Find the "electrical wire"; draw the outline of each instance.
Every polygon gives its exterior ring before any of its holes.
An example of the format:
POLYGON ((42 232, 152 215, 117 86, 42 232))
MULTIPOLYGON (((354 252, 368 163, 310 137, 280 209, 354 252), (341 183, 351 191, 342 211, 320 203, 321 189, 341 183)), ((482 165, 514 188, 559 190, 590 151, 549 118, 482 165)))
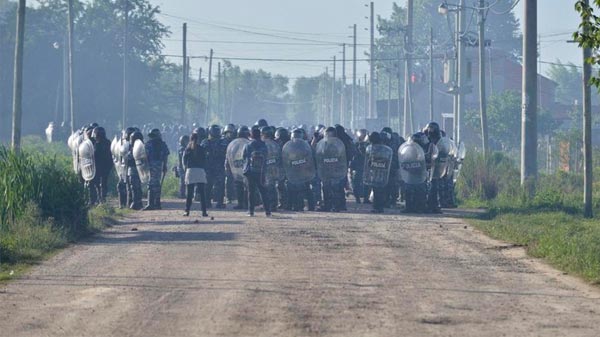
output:
POLYGON ((510 13, 517 5, 520 1, 521 0, 515 0, 515 1, 510 7, 510 8, 504 11, 497 12, 491 8, 490 9, 491 12, 496 15, 504 15, 510 13))

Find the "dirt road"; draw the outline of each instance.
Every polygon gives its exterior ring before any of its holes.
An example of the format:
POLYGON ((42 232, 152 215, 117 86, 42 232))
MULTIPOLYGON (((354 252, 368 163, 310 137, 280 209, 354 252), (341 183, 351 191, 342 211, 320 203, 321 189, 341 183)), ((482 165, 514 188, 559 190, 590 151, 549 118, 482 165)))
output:
POLYGON ((164 211, 137 213, 92 240, 71 247, 34 269, 26 276, 0 288, 0 336, 346 336, 598 336, 600 325, 600 291, 524 256, 523 251, 486 238, 460 220, 452 217, 410 217, 398 214, 370 215, 366 209, 338 214, 304 213, 279 213, 270 219, 245 217, 245 213, 212 211, 215 221, 182 218, 179 203, 170 203, 164 211))

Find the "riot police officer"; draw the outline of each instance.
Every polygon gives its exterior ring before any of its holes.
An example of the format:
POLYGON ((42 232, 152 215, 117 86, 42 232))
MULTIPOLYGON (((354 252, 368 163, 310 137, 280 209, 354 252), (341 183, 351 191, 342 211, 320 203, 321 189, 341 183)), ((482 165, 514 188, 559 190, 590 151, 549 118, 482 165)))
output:
POLYGON ((162 182, 167 170, 168 157, 170 153, 167 145, 163 140, 159 129, 152 129, 148 136, 149 140, 145 144, 145 148, 147 155, 150 173, 150 179, 148 183, 148 202, 144 210, 161 210, 161 196, 162 182))
MULTIPOLYGON (((228 172, 226 169, 225 184, 225 192, 228 204, 231 204, 235 199, 236 201, 235 186, 234 179, 230 171, 228 172)), ((223 139, 228 146, 237 136, 237 131, 234 124, 228 124, 223 130, 223 139)))
POLYGON ((257 128, 252 128, 251 135, 251 142, 245 145, 243 154, 244 162, 244 175, 246 178, 246 185, 248 189, 248 215, 253 217, 256 201, 256 192, 258 191, 263 202, 263 206, 267 217, 271 216, 270 203, 264 179, 266 160, 268 153, 267 145, 261 140, 261 131, 257 128))
POLYGON ((178 198, 182 199, 186 198, 187 192, 185 181, 185 169, 183 157, 185 151, 188 146, 190 141, 190 136, 184 135, 179 138, 178 155, 178 165, 174 169, 176 175, 179 179, 179 191, 178 198))
POLYGON ((97 127, 93 130, 92 137, 94 144, 94 155, 96 170, 96 175, 93 181, 93 186, 96 190, 97 199, 96 201, 103 204, 106 200, 108 189, 108 178, 113 166, 110 141, 106 137, 106 130, 102 127, 97 127))
MULTIPOLYGON (((277 184, 278 204, 278 208, 286 210, 291 210, 288 199, 287 186, 286 188, 287 183, 287 179, 284 174, 281 180, 277 184)), ((289 133, 287 129, 283 128, 277 128, 275 132, 275 142, 280 146, 281 150, 290 139, 289 133)))
MULTIPOLYGON (((431 165, 432 172, 429 184, 428 197, 427 204, 429 212, 436 213, 441 213, 441 210, 439 200, 439 188, 441 179, 441 175, 435 174, 436 168, 436 164, 442 159, 437 156, 435 158, 431 158, 432 164, 431 165)), ((441 139, 441 131, 438 123, 434 122, 429 122, 426 126, 423 131, 429 140, 430 144, 430 148, 436 146, 441 139)), ((447 156, 443 159, 447 161, 447 156)))
POLYGON ((143 208, 142 201, 142 189, 141 182, 138 170, 137 171, 136 161, 133 154, 133 146, 138 140, 143 142, 143 136, 141 132, 136 130, 130 134, 129 140, 130 148, 127 154, 126 160, 127 174, 127 184, 128 200, 129 208, 136 210, 140 210, 143 208))
POLYGON ((206 194, 208 198, 207 208, 212 208, 212 200, 216 201, 216 207, 221 209, 225 207, 224 201, 225 185, 225 164, 228 142, 221 138, 221 128, 217 125, 212 125, 209 129, 208 138, 202 142, 201 146, 207 154, 207 177, 208 181, 206 187, 206 194))
POLYGON ((367 190, 363 184, 363 173, 366 149, 369 141, 368 132, 366 129, 361 129, 357 131, 357 141, 355 145, 356 150, 350 162, 352 185, 352 189, 357 203, 359 204, 362 202, 369 203, 368 193, 365 193, 367 190))

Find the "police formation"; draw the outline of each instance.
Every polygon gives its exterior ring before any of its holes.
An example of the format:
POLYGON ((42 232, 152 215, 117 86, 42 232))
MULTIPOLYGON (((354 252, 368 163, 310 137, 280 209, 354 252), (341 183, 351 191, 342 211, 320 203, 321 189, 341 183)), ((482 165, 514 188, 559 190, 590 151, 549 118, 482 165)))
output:
POLYGON ((207 209, 214 207, 222 209, 235 202, 234 209, 245 210, 253 217, 256 206, 261 206, 268 217, 276 210, 338 212, 347 210, 347 196, 353 195, 356 203, 372 204, 372 213, 383 213, 386 208, 395 208, 402 201, 406 213, 440 213, 442 208, 456 208, 454 187, 466 149, 446 136, 437 123, 431 122, 422 130, 405 139, 388 127, 370 133, 364 129, 348 132, 340 124, 333 127, 315 126, 310 133, 304 126, 289 128, 271 126, 262 118, 253 127, 229 125, 223 127, 212 125, 206 129, 194 125, 189 135, 182 126, 163 127, 164 131, 146 126, 141 129, 129 127, 110 143, 103 128, 95 124, 84 127, 69 137, 68 143, 73 153, 74 169, 89 192, 90 204, 103 203, 106 199, 108 178, 114 164, 118 179, 117 188, 120 206, 137 210, 161 210, 161 188, 168 170, 169 143, 177 147, 177 165, 171 169, 179 180, 179 197, 186 200, 184 216, 189 216, 194 201, 200 202, 203 216, 208 216, 207 209), (142 185, 147 185, 147 204, 143 206, 142 185), (166 142, 164 133, 170 135, 166 142))

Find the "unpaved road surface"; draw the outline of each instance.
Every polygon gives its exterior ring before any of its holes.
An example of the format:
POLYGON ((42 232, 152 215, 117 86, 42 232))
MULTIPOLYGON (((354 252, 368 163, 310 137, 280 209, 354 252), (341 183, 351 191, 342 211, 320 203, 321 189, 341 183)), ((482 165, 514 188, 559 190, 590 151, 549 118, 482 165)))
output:
POLYGON ((212 210, 215 221, 181 217, 181 203, 170 202, 164 211, 137 213, 89 241, 71 247, 34 269, 26 276, 0 288, 0 336, 338 336, 600 336, 600 291, 522 255, 522 250, 486 238, 459 219, 451 217, 411 217, 398 214, 370 215, 365 208, 339 214, 303 213, 279 213, 269 220, 261 214, 250 219, 240 212, 212 210))

